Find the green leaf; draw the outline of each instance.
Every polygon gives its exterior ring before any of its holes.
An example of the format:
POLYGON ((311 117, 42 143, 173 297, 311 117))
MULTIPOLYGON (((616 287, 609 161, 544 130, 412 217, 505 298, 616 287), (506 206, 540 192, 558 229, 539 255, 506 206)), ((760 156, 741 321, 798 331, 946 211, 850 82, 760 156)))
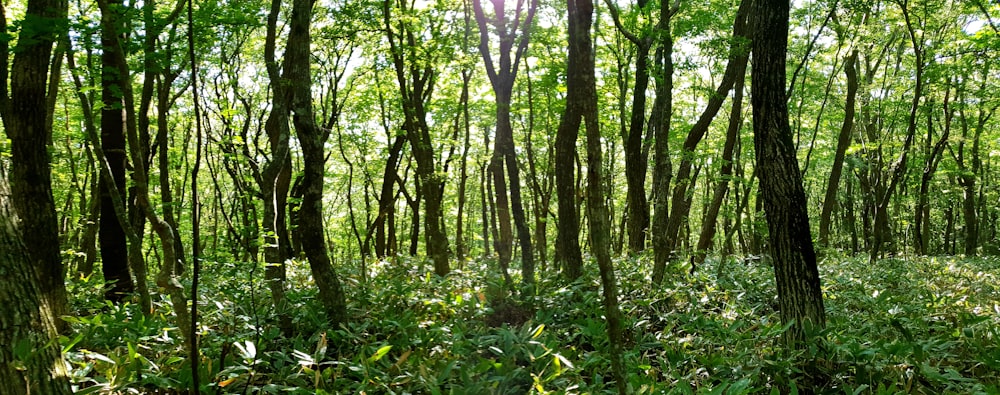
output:
POLYGON ((380 348, 371 356, 367 359, 368 363, 372 363, 378 361, 383 357, 391 350, 392 346, 391 345, 387 345, 380 348))

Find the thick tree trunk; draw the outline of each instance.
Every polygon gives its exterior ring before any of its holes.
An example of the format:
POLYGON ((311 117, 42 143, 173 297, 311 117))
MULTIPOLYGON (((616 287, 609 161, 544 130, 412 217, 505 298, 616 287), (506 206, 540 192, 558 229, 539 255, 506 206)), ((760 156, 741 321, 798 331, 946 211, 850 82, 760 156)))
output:
POLYGON ((785 91, 789 4, 786 0, 755 0, 752 77, 752 94, 754 135, 757 169, 769 231, 770 248, 775 272, 780 314, 784 323, 792 323, 791 328, 783 335, 787 344, 794 348, 804 347, 809 336, 815 334, 825 326, 825 312, 815 254, 812 243, 805 194, 788 119, 787 100, 785 91))
MULTIPOLYGON (((65 271, 60 254, 57 216, 52 189, 49 150, 52 138, 51 111, 46 95, 54 95, 57 87, 47 86, 51 74, 59 74, 58 63, 49 68, 54 43, 63 33, 57 28, 66 20, 67 4, 61 0, 32 0, 27 2, 24 22, 20 27, 17 45, 13 50, 14 58, 9 72, 10 96, 7 89, 9 47, 6 39, 0 46, 0 72, 0 113, 5 131, 11 143, 10 195, 15 209, 20 213, 22 221, 21 227, 31 263, 38 271, 42 296, 57 317, 67 313, 68 309, 67 295, 64 281, 65 271)), ((0 5, 0 27, 7 31, 6 11, 4 5, 0 5)), ((61 330, 65 325, 58 319, 58 326, 61 330)))
POLYGON ((0 393, 13 395, 44 394, 72 394, 68 373, 56 340, 58 334, 56 324, 59 319, 43 292, 40 276, 22 236, 25 232, 21 226, 28 218, 19 218, 16 209, 10 204, 14 199, 8 187, 8 178, 4 169, 0 167, 0 272, 4 273, 5 280, 0 285, 0 319, 0 351, 0 393), (27 346, 28 354, 17 352, 23 346, 27 346))

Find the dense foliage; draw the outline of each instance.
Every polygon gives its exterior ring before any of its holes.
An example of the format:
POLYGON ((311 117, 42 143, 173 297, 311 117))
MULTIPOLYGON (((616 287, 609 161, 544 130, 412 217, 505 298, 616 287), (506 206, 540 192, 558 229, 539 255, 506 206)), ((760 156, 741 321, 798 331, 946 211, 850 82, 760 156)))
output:
POLYGON ((42 377, 81 393, 742 393, 921 394, 1000 393, 1000 168, 1000 73, 1000 4, 985 0, 701 0, 463 0, 72 0, 9 0, 0 2, 0 176, 4 251, 19 258, 0 260, 1 294, 21 305, 0 311, 0 337, 14 339, 0 355, 21 394, 42 377), (44 367, 61 349, 71 376, 44 367))
MULTIPOLYGON (((829 323, 825 341, 817 348, 789 354, 779 345, 783 327, 777 316, 773 275, 765 260, 711 259, 696 276, 685 276, 682 268, 671 273, 674 280, 655 290, 646 286, 647 271, 641 269, 648 257, 618 261, 622 282, 622 306, 628 330, 626 354, 630 392, 640 394, 676 393, 731 394, 788 392, 804 382, 821 383, 817 391, 836 394, 886 394, 995 393, 1000 390, 999 293, 997 278, 1000 262, 993 258, 967 259, 947 258, 891 259, 873 267, 863 259, 829 255, 822 264, 829 323)), ((203 373, 221 393, 531 393, 605 393, 609 362, 603 352, 607 346, 597 282, 542 281, 535 311, 501 299, 500 279, 485 269, 486 262, 473 262, 444 279, 435 277, 426 263, 405 259, 379 263, 367 281, 354 269, 347 276, 352 323, 340 329, 326 326, 302 262, 293 264, 291 302, 297 336, 285 339, 276 328, 274 312, 262 298, 262 285, 249 263, 215 262, 207 263, 203 315, 203 373)), ((156 313, 145 319, 134 305, 115 306, 103 303, 98 281, 74 281, 70 287, 79 298, 74 308, 92 313, 73 320, 74 337, 62 339, 79 393, 184 388, 190 383, 185 354, 165 301, 156 302, 156 313)))

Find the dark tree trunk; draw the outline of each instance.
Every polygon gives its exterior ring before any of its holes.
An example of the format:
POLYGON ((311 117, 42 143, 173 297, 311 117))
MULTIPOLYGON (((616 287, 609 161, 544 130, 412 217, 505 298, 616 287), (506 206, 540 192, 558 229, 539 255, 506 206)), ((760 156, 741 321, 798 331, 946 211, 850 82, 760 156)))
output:
POLYGON ((4 280, 0 285, 0 305, 4 306, 0 311, 0 344, 4 345, 0 350, 0 393, 14 395, 45 394, 72 394, 68 373, 56 339, 58 335, 56 312, 42 291, 41 276, 29 251, 23 236, 26 232, 22 225, 31 217, 19 218, 17 209, 10 204, 14 199, 8 187, 8 178, 4 169, 0 167, 0 272, 4 273, 4 280), (29 355, 22 355, 15 351, 24 344, 28 345, 29 355))
POLYGON ((338 277, 329 257, 323 224, 323 197, 325 166, 325 154, 324 145, 328 137, 328 132, 317 125, 313 113, 310 64, 311 23, 313 4, 312 0, 294 0, 291 12, 288 41, 284 55, 283 73, 289 84, 291 101, 289 110, 302 151, 303 159, 302 201, 300 206, 296 231, 302 244, 303 251, 308 260, 313 277, 319 292, 319 298, 327 314, 328 321, 335 327, 348 321, 345 295, 338 277))
POLYGON ((739 139, 739 134, 743 121, 742 111, 743 105, 743 92, 745 84, 746 63, 740 70, 736 70, 739 76, 736 81, 730 114, 730 122, 728 127, 722 155, 722 165, 711 202, 708 206, 701 226, 701 230, 692 261, 691 274, 696 270, 696 266, 704 262, 708 250, 717 231, 716 229, 717 219, 723 202, 727 194, 733 173, 733 158, 736 144, 739 139))
POLYGON ((806 199, 788 119, 787 99, 785 91, 789 4, 786 0, 755 0, 754 5, 754 22, 752 78, 752 95, 754 134, 757 169, 768 226, 770 249, 775 272, 780 314, 784 323, 794 323, 784 335, 787 344, 793 348, 804 347, 809 337, 825 327, 825 312, 815 254, 811 238, 806 199))
POLYGON ((490 49, 490 30, 480 0, 473 0, 473 6, 480 31, 479 51, 484 60, 485 68, 495 94, 497 124, 496 129, 495 146, 491 166, 494 176, 497 210, 500 227, 499 254, 502 265, 511 259, 512 235, 510 218, 513 217, 521 250, 522 278, 529 289, 534 283, 534 258, 532 249, 530 232, 528 228, 523 206, 519 171, 516 156, 510 115, 511 97, 521 57, 527 49, 530 31, 539 0, 531 0, 526 10, 522 10, 520 2, 513 15, 510 26, 508 26, 503 2, 493 2, 495 20, 489 20, 499 38, 499 59, 495 66, 490 49), (505 175, 509 177, 510 209, 508 214, 507 195, 508 186, 505 181, 505 175), (517 31, 519 25, 521 30, 517 31))
MULTIPOLYGON (((625 162, 625 172, 627 188, 626 201, 627 213, 622 217, 625 224, 625 231, 628 235, 628 248, 630 254, 637 254, 645 250, 646 236, 650 223, 649 203, 646 198, 645 182, 648 166, 646 153, 643 149, 643 134, 646 124, 646 106, 647 90, 650 78, 649 61, 650 51, 654 42, 653 29, 648 29, 640 36, 635 35, 624 27, 620 20, 616 6, 609 0, 605 0, 614 19, 617 28, 636 48, 635 79, 632 95, 631 111, 627 129, 621 128, 625 162)), ((648 5, 648 0, 639 0, 636 4, 637 10, 642 10, 648 5)), ((622 91, 626 89, 623 82, 622 91)), ((624 97, 621 102, 624 107, 624 97)))
MULTIPOLYGON (((67 294, 64 281, 65 271, 60 254, 57 213, 52 192, 49 150, 52 137, 51 113, 46 96, 55 94, 56 86, 46 86, 52 74, 59 75, 59 65, 54 62, 50 71, 53 44, 64 32, 59 31, 60 21, 66 21, 67 3, 62 0, 32 0, 27 2, 25 21, 20 30, 12 64, 8 62, 9 50, 6 38, 0 46, 0 114, 6 134, 11 143, 10 195, 14 209, 21 214, 23 239, 26 244, 30 264, 37 268, 42 296, 56 318, 68 312, 67 294), (8 75, 10 86, 9 97, 7 92, 8 75)), ((6 32, 8 28, 4 6, 0 6, 0 27, 6 32)), ((61 320, 57 320, 58 329, 65 327, 61 320)))
MULTIPOLYGON (((117 65, 125 61, 124 56, 115 46, 120 40, 120 28, 117 22, 119 16, 102 14, 101 30, 102 54, 102 88, 101 93, 103 105, 101 119, 101 144, 111 172, 110 176, 122 199, 121 204, 125 203, 123 194, 126 190, 126 150, 124 108, 121 85, 127 82, 118 72, 117 65)), ((109 185, 101 182, 101 216, 99 238, 101 248, 102 268, 107 288, 105 294, 106 299, 115 303, 120 303, 135 290, 128 263, 128 246, 125 232, 121 219, 116 216, 115 205, 109 185)), ((123 7, 120 1, 110 0, 112 9, 119 10, 123 7)))
POLYGON ((589 59, 591 53, 589 37, 593 9, 577 10, 576 0, 569 0, 569 24, 570 38, 568 44, 568 63, 566 87, 566 107, 556 133, 555 150, 555 174, 558 214, 555 262, 561 267, 566 278, 573 281, 583 275, 583 259, 579 241, 580 233, 580 221, 577 201, 576 172, 576 144, 583 118, 588 108, 587 95, 588 84, 593 84, 593 75, 578 67, 593 61, 589 59), (580 38, 586 34, 586 41, 580 38))
MULTIPOLYGON (((438 171, 435 148, 433 144, 427 119, 428 113, 427 105, 434 87, 437 65, 417 55, 417 38, 422 32, 412 31, 413 27, 399 21, 394 21, 392 14, 393 6, 391 1, 385 0, 383 4, 383 18, 385 32, 390 45, 390 53, 400 90, 404 117, 403 126, 410 144, 413 158, 416 162, 416 172, 418 188, 424 204, 424 216, 423 220, 426 254, 432 260, 436 274, 443 277, 450 272, 449 249, 442 208, 445 179, 438 171)), ((403 8, 402 13, 409 11, 403 8)))
POLYGON ((375 253, 378 258, 383 258, 389 255, 390 249, 387 243, 387 228, 395 208, 396 195, 394 187, 396 180, 400 154, 406 141, 405 136, 397 136, 389 148, 388 156, 383 173, 382 182, 378 202, 379 207, 377 216, 372 226, 375 228, 375 253))
POLYGON ((658 27, 662 35, 655 56, 655 73, 659 76, 656 80, 655 98, 650 119, 649 134, 653 136, 654 165, 652 182, 653 210, 651 221, 651 242, 654 253, 654 270, 652 276, 657 283, 665 274, 666 262, 670 259, 671 250, 667 238, 667 227, 669 220, 669 187, 672 174, 672 168, 669 147, 669 141, 671 132, 673 75, 673 39, 671 29, 671 19, 678 9, 677 2, 672 8, 664 1, 661 5, 658 27))
POLYGON ((844 70, 847 80, 847 87, 844 118, 842 123, 834 158, 827 184, 826 191, 821 212, 819 234, 819 244, 826 247, 829 242, 830 225, 833 209, 837 201, 837 191, 839 186, 847 151, 850 145, 854 124, 855 106, 858 88, 858 75, 857 71, 858 51, 854 50, 845 60, 844 70))
POLYGON ((948 142, 951 129, 951 122, 953 115, 950 110, 949 101, 950 90, 946 88, 943 105, 944 127, 938 140, 932 147, 931 143, 933 135, 933 113, 928 111, 927 132, 924 149, 926 154, 918 191, 917 202, 914 213, 914 243, 915 253, 919 255, 927 255, 930 251, 929 243, 930 239, 930 186, 948 142))
MULTIPOLYGON (((610 254, 610 218, 604 190, 602 143, 598 120, 597 95, 594 58, 590 31, 593 19, 594 6, 592 0, 568 0, 568 20, 569 61, 567 69, 568 80, 574 80, 579 83, 575 90, 566 94, 579 96, 566 99, 573 100, 578 112, 575 116, 584 118, 587 140, 587 206, 590 228, 591 250, 598 263, 603 294, 603 304, 609 340, 612 375, 619 394, 624 395, 626 391, 626 374, 623 359, 623 330, 622 318, 618 303, 618 293, 616 277, 610 254)), ((571 111, 567 106, 567 115, 571 111)))

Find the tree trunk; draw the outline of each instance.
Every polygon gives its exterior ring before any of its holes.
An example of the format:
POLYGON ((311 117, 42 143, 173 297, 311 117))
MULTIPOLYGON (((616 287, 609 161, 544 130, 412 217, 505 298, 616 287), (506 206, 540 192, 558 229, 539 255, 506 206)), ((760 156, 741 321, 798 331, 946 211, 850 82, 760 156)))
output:
POLYGON ((0 286, 0 305, 5 306, 0 311, 0 344, 4 345, 0 350, 0 393, 13 395, 44 394, 72 394, 69 381, 69 374, 57 343, 57 313, 47 299, 42 290, 41 276, 22 236, 26 231, 20 226, 29 219, 19 217, 17 209, 10 204, 14 199, 8 187, 8 177, 4 169, 0 166, 0 272, 4 273, 5 279, 0 286))
POLYGON ((729 119, 730 119, 722 155, 722 166, 712 199, 703 218, 701 230, 692 261, 691 274, 696 270, 696 265, 703 263, 707 255, 707 251, 711 244, 716 232, 717 219, 723 202, 728 192, 729 185, 732 181, 733 165, 733 156, 743 121, 742 113, 743 99, 743 93, 745 82, 746 64, 743 64, 741 70, 737 70, 738 76, 734 88, 734 95, 729 119))
POLYGON ((662 35, 655 56, 656 61, 654 73, 658 75, 654 102, 650 119, 650 132, 654 140, 654 161, 652 195, 653 199, 653 215, 651 219, 651 239, 654 252, 654 265, 652 277, 654 283, 658 283, 665 275, 666 262, 670 259, 671 248, 667 247, 667 227, 669 220, 669 187, 672 174, 672 168, 669 149, 669 141, 671 132, 673 75, 673 39, 671 29, 671 19, 678 9, 678 2, 672 8, 664 1, 661 5, 658 27, 662 35))
MULTIPOLYGON (((103 104, 101 119, 101 145, 110 168, 111 176, 124 205, 124 193, 126 189, 126 152, 124 106, 122 95, 124 77, 118 74, 117 65, 125 61, 124 54, 119 52, 114 46, 119 42, 120 28, 117 23, 119 15, 110 15, 119 11, 110 11, 107 15, 102 12, 101 31, 102 55, 102 84, 101 95, 103 104)), ((119 304, 135 290, 128 263, 128 245, 122 222, 116 215, 112 194, 108 183, 101 183, 101 216, 99 238, 101 248, 102 268, 106 284, 105 299, 119 304)), ((119 0, 110 0, 113 4, 111 8, 117 10, 123 7, 119 0)))
MULTIPOLYGON (((0 46, 0 113, 5 131, 11 143, 10 194, 13 206, 21 215, 21 226, 30 264, 37 269, 42 297, 56 317, 67 314, 68 308, 64 266, 61 260, 57 216, 52 189, 49 149, 52 144, 51 110, 46 95, 55 95, 57 86, 46 86, 52 74, 59 75, 58 62, 50 66, 53 45, 63 33, 58 29, 66 19, 67 3, 62 0, 32 0, 27 2, 24 23, 21 25, 12 63, 8 63, 9 50, 7 39, 0 46), (12 67, 9 71, 10 95, 7 90, 8 64, 12 67)), ((6 6, 0 4, 0 28, 7 32, 6 6)), ((65 325, 62 320, 56 320, 57 327, 61 330, 65 325)))
MULTIPOLYGON (((590 228, 591 250, 598 263, 603 291, 603 304, 609 340, 612 375, 619 394, 626 394, 626 374, 623 359, 623 325, 618 303, 618 293, 616 277, 610 254, 610 221, 604 189, 602 147, 598 118, 596 78, 590 29, 592 24, 594 8, 593 0, 568 0, 568 20, 569 61, 567 69, 567 81, 577 81, 576 89, 567 93, 567 102, 574 101, 577 118, 583 117, 587 136, 587 206, 590 228)), ((567 115, 571 112, 567 103, 567 115)))
POLYGON ((534 259, 530 235, 523 207, 519 171, 515 153, 515 147, 510 116, 511 97, 521 58, 527 49, 529 34, 538 5, 538 0, 532 0, 525 11, 519 5, 512 16, 512 26, 508 26, 503 2, 493 2, 495 20, 490 21, 499 37, 499 60, 495 66, 490 49, 490 31, 485 13, 479 0, 473 0, 473 7, 480 32, 479 51, 484 60, 486 70, 495 94, 496 112, 496 129, 495 146, 491 165, 494 176, 497 210, 500 227, 500 246, 499 250, 501 263, 509 262, 511 257, 512 237, 510 218, 513 217, 521 250, 522 277, 527 287, 534 287, 534 259), (509 177, 510 211, 508 213, 507 196, 508 187, 505 181, 505 175, 509 177), (517 31, 518 25, 523 30, 517 31))
POLYGON ((310 68, 310 50, 311 36, 310 32, 313 4, 312 0, 294 0, 292 8, 289 27, 289 34, 284 56, 283 73, 289 84, 291 101, 289 110, 302 151, 303 159, 302 201, 300 206, 296 230, 304 252, 308 260, 314 280, 319 291, 319 298, 327 314, 328 321, 335 327, 348 321, 345 293, 329 258, 323 223, 323 196, 325 165, 325 154, 324 145, 328 137, 328 132, 319 128, 315 121, 312 103, 312 82, 310 68))
POLYGON ((855 48, 845 61, 844 70, 847 81, 847 88, 845 106, 845 112, 831 169, 821 212, 819 232, 819 244, 826 247, 829 242, 830 225, 833 209, 837 201, 837 194, 846 156, 846 152, 850 145, 854 124, 855 106, 858 88, 858 75, 857 70, 858 52, 855 48))
POLYGON ((576 170, 576 144, 584 114, 587 110, 586 91, 589 81, 585 71, 575 71, 576 67, 589 61, 589 33, 592 9, 585 11, 576 11, 576 0, 570 0, 570 34, 580 35, 574 29, 585 29, 587 42, 582 42, 577 38, 570 38, 568 45, 568 64, 566 86, 566 106, 556 133, 555 150, 555 176, 558 212, 557 233, 555 251, 555 262, 562 268, 564 276, 571 281, 583 276, 583 259, 579 241, 580 231, 580 223, 575 176, 576 170), (587 26, 581 27, 577 25, 585 22, 587 26))
MULTIPOLYGON (((643 150, 643 134, 646 124, 646 101, 648 84, 650 79, 649 64, 650 51, 654 40, 653 29, 648 29, 641 36, 637 36, 626 29, 620 20, 617 8, 610 0, 605 0, 618 29, 636 48, 635 79, 632 95, 632 102, 627 129, 621 128, 625 162, 625 172, 627 188, 626 197, 627 211, 623 218, 628 239, 629 254, 638 254, 645 249, 646 235, 650 222, 649 203, 646 198, 645 180, 648 167, 646 154, 643 150)), ((644 10, 649 0, 639 0, 636 4, 637 10, 644 10)), ((624 97, 621 104, 624 106, 624 97)), ((623 85, 622 92, 626 89, 623 85)))
POLYGON ((786 0, 756 0, 754 4, 754 22, 752 78, 752 95, 754 134, 757 170, 768 225, 770 246, 778 293, 780 314, 783 322, 792 325, 784 335, 785 342, 792 348, 805 347, 810 336, 815 334, 825 326, 825 312, 815 254, 812 243, 805 195, 788 118, 787 99, 785 91, 789 4, 786 0))
POLYGON ((655 247, 665 251, 668 259, 654 261, 653 280, 654 284, 658 284, 663 280, 666 262, 675 257, 679 244, 679 234, 681 226, 686 221, 689 214, 691 191, 695 185, 692 174, 692 169, 694 162, 694 151, 707 132, 710 125, 736 81, 742 74, 738 72, 745 69, 749 56, 749 52, 745 45, 750 33, 747 20, 751 1, 743 1, 736 15, 733 27, 733 38, 729 53, 729 58, 723 78, 714 94, 709 98, 707 106, 688 133, 683 144, 681 158, 675 178, 675 184, 671 198, 670 214, 666 224, 663 244, 655 247))
MULTIPOLYGON (((413 27, 402 21, 394 20, 392 14, 392 1, 386 0, 383 4, 384 29, 390 45, 390 53, 400 90, 402 107, 404 115, 403 126, 410 144, 412 155, 416 163, 416 174, 419 193, 424 201, 424 216, 423 220, 426 254, 432 260, 436 274, 443 277, 450 272, 448 241, 444 225, 443 211, 442 207, 445 179, 438 171, 435 149, 427 121, 428 111, 427 107, 437 74, 436 65, 418 56, 416 52, 417 36, 423 32, 413 32, 413 27)), ((410 11, 403 6, 402 13, 410 11)))

